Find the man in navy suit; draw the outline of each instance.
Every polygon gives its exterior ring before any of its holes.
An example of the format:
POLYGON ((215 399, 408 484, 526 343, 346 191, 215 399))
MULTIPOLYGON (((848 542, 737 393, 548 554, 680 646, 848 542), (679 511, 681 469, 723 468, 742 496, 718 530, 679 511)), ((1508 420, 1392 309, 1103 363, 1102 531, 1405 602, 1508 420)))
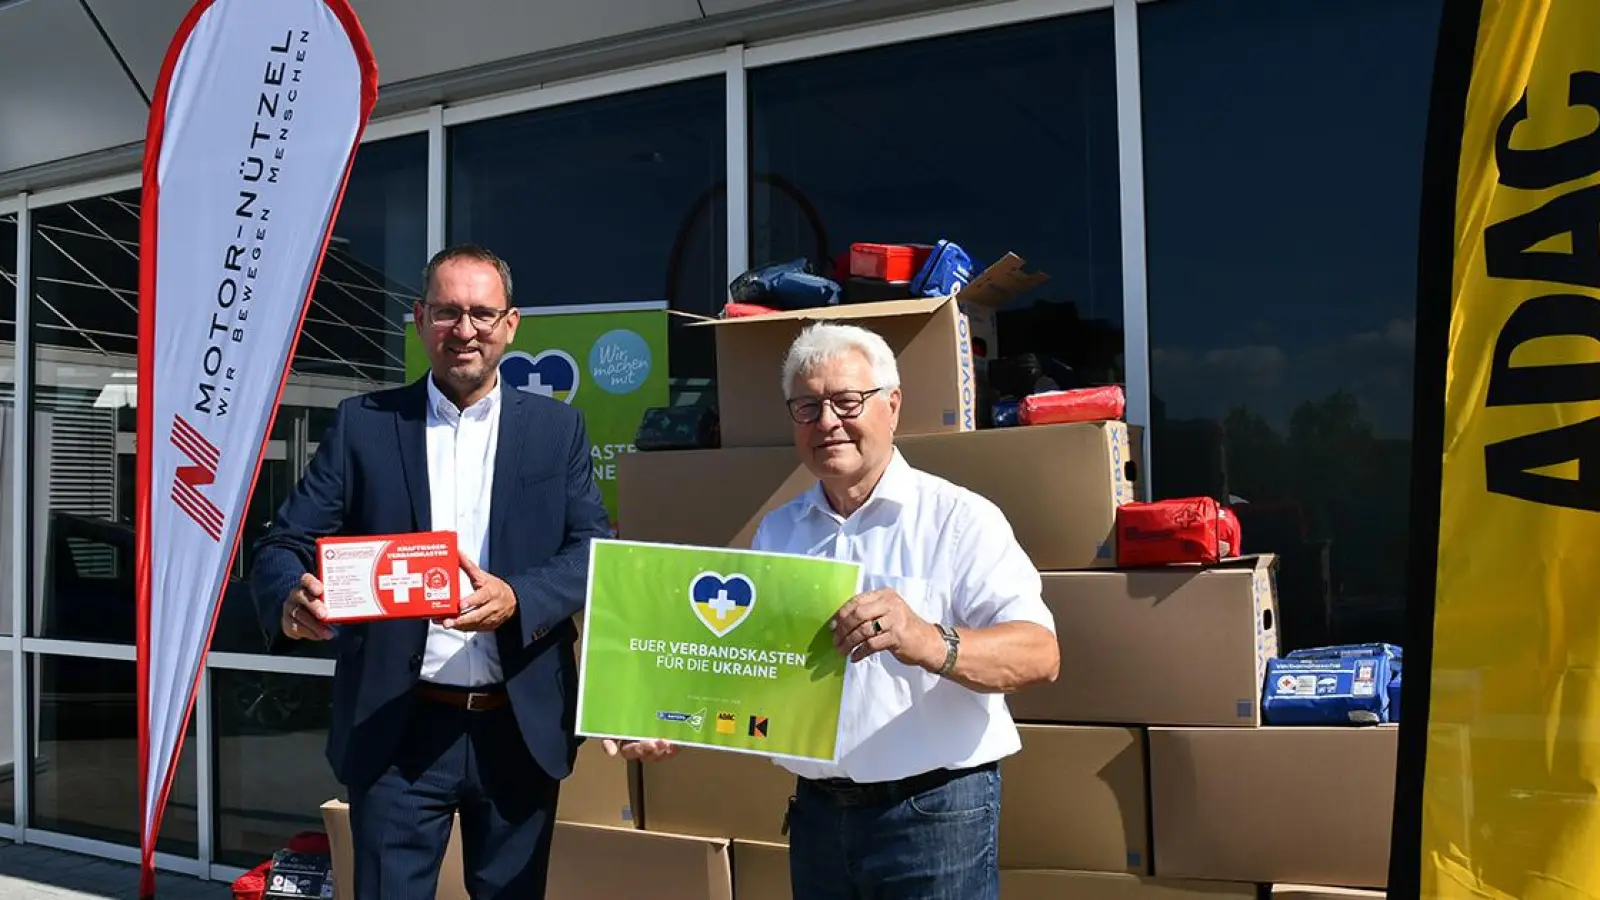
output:
POLYGON ((350 795, 357 900, 432 899, 455 812, 459 812, 467 886, 473 898, 543 898, 560 781, 573 766, 576 677, 573 617, 584 603, 590 540, 609 535, 608 518, 593 480, 589 441, 581 414, 560 401, 503 387, 497 367, 519 324, 508 266, 486 249, 462 245, 437 254, 424 271, 424 296, 414 307, 414 320, 431 363, 431 374, 410 385, 343 401, 307 470, 256 549, 251 585, 265 625, 293 640, 334 640, 338 655, 327 759, 350 795), (394 534, 431 530, 457 531, 463 562, 463 610, 443 622, 415 619, 330 626, 316 577, 315 540, 321 536, 394 534))

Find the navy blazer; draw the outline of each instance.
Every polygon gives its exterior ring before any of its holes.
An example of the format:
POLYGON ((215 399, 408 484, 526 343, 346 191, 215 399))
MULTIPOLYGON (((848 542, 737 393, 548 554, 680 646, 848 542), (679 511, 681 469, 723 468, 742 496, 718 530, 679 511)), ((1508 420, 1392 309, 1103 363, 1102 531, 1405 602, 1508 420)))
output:
MULTIPOLYGON (((593 477, 589 437, 580 412, 558 401, 509 389, 503 391, 488 535, 488 571, 505 581, 517 595, 517 613, 496 631, 498 653, 518 727, 536 763, 554 779, 570 774, 578 743, 574 735, 577 677, 573 647, 577 632, 572 619, 585 602, 590 540, 609 536, 608 517, 593 477)), ((256 544, 250 585, 267 634, 281 636, 282 605, 303 574, 316 571, 315 540, 321 536, 405 533, 432 530, 426 440, 428 394, 425 377, 409 385, 342 401, 300 483, 281 506, 268 533, 256 544)), ((426 619, 343 624, 336 629, 337 658, 327 756, 336 777, 349 787, 369 786, 388 765, 405 723, 408 703, 419 676, 427 633, 426 619)))

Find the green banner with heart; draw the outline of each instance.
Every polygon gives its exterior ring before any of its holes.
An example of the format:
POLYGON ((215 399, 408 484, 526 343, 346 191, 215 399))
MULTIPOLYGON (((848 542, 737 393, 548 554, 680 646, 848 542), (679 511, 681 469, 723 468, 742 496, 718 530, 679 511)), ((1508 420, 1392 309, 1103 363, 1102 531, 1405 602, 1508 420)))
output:
POLYGON ((809 760, 834 761, 846 659, 834 648, 827 622, 861 587, 860 565, 806 556, 597 539, 592 543, 589 588, 583 624, 577 732, 587 737, 668 740, 677 744, 809 760))

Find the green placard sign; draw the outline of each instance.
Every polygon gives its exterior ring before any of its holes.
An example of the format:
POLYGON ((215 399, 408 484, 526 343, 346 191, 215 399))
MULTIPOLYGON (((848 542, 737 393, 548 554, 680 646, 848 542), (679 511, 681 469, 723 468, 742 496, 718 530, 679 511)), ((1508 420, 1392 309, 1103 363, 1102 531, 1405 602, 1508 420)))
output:
POLYGON ((834 647, 827 621, 860 587, 859 564, 795 555, 603 540, 592 543, 588 597, 583 630, 577 732, 588 737, 668 740, 678 744, 810 760, 834 762, 846 660, 834 647))
MULTIPOLYGON (((617 516, 616 473, 619 456, 634 450, 633 442, 645 410, 669 404, 666 313, 664 303, 600 306, 523 308, 516 339, 510 344, 499 366, 505 389, 541 394, 576 406, 584 412, 590 439, 594 474, 613 524, 617 516)), ((429 370, 428 359, 414 328, 407 329, 407 380, 418 378, 429 370)))

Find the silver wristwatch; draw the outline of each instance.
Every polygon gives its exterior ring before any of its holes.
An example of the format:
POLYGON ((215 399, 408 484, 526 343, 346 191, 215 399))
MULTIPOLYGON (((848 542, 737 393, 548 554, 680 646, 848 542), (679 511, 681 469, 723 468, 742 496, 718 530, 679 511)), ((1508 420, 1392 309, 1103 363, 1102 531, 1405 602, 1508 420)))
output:
POLYGON ((943 665, 937 674, 941 677, 948 676, 953 669, 956 663, 960 641, 960 636, 952 626, 940 623, 937 626, 946 644, 947 654, 943 665))

